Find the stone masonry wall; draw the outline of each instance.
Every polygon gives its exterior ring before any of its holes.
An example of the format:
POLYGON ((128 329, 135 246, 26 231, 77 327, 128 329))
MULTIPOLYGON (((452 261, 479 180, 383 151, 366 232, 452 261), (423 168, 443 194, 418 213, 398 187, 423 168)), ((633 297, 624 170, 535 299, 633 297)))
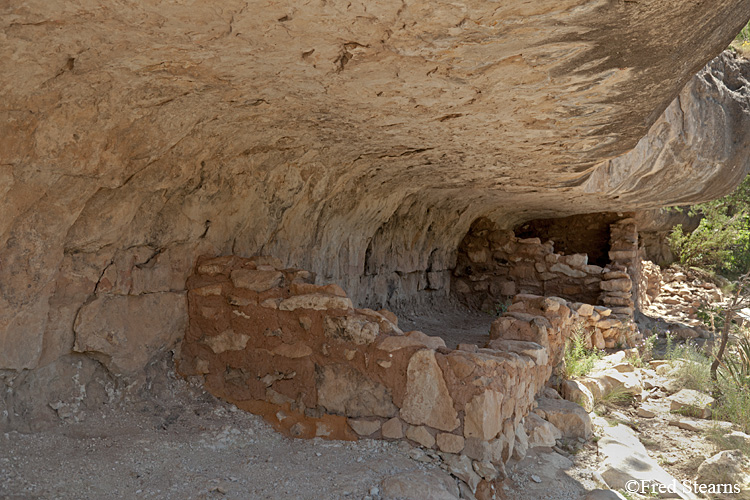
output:
POLYGON ((577 302, 571 302, 558 297, 545 297, 527 294, 518 294, 513 299, 513 303, 503 315, 492 323, 490 334, 491 340, 498 339, 528 341, 537 343, 548 349, 551 368, 561 363, 566 341, 577 331, 583 332, 588 347, 600 349, 633 346, 639 339, 637 330, 633 329, 630 321, 616 317, 610 308, 577 302))
POLYGON ((623 217, 623 213, 609 212, 597 212, 550 219, 537 219, 526 222, 514 228, 515 235, 520 238, 530 238, 537 237, 544 241, 553 240, 556 252, 568 255, 579 253, 586 254, 589 258, 589 263, 604 266, 610 261, 608 255, 610 236, 610 225, 623 217))
POLYGON ((474 222, 459 247, 452 285, 452 291, 462 302, 485 311, 494 312, 499 304, 503 304, 518 293, 561 297, 572 300, 596 304, 599 298, 603 267, 588 264, 588 257, 584 254, 563 255, 554 253, 553 241, 542 243, 539 238, 517 238, 512 231, 500 231, 489 219, 481 218, 474 222))
POLYGON ((230 256, 199 260, 188 282, 189 323, 178 359, 178 371, 185 376, 203 378, 208 391, 247 410, 261 414, 279 430, 293 436, 356 440, 360 436, 387 439, 406 439, 420 445, 494 466, 499 472, 513 452, 515 436, 552 371, 547 349, 532 342, 497 340, 487 348, 463 345, 456 350, 447 349, 443 340, 417 331, 402 333, 392 312, 355 309, 341 287, 312 285, 313 277, 307 270, 285 269, 277 259, 262 257, 246 259, 230 256))
POLYGON ((636 327, 633 321, 638 294, 638 286, 642 272, 641 263, 638 252, 638 234, 635 220, 629 217, 613 223, 610 227, 610 249, 609 253, 610 263, 605 270, 601 284, 602 294, 600 298, 600 303, 612 309, 612 316, 629 325, 631 332, 629 336, 635 338, 637 334, 636 327))
POLYGON ((492 338, 509 338, 536 342, 548 348, 555 365, 562 354, 564 344, 578 323, 584 328, 588 344, 600 349, 633 346, 640 336, 633 321, 636 289, 634 277, 640 276, 640 262, 637 256, 638 238, 635 221, 629 217, 613 222, 609 227, 606 253, 609 259, 605 267, 588 264, 588 257, 584 254, 563 255, 554 253, 553 241, 542 243, 539 238, 518 238, 510 231, 498 231, 492 222, 486 219, 476 220, 459 248, 456 268, 454 272, 453 291, 462 303, 503 316, 494 323, 492 338))

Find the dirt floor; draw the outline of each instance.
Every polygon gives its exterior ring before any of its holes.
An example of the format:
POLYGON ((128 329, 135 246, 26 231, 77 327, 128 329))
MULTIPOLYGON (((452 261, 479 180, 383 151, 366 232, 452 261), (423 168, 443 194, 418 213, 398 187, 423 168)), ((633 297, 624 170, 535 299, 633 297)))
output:
MULTIPOLYGON (((402 443, 368 440, 353 442, 290 439, 277 433, 259 417, 246 413, 216 399, 184 381, 170 376, 168 384, 172 394, 167 398, 126 402, 86 416, 80 423, 71 423, 33 434, 6 433, 0 437, 0 499, 103 499, 107 498, 202 499, 378 499, 383 479, 399 474, 434 469, 441 463, 437 456, 402 443)), ((500 494, 504 498, 522 500, 576 500, 596 485, 585 478, 592 472, 585 468, 578 470, 572 462, 550 449, 537 449, 509 470, 511 480, 500 494)))
POLYGON ((405 332, 412 330, 418 330, 432 336, 437 336, 444 339, 448 348, 454 349, 461 343, 476 345, 483 348, 489 339, 490 324, 498 317, 481 312, 473 310, 459 304, 446 304, 444 309, 436 309, 419 313, 399 313, 399 327, 405 332))
MULTIPOLYGON (((151 392, 128 398, 84 417, 79 421, 32 434, 12 432, 0 435, 0 499, 90 499, 123 498, 186 499, 379 499, 383 480, 398 474, 436 469, 442 464, 438 456, 401 443, 367 440, 356 442, 291 439, 278 434, 260 418, 218 400, 168 370, 151 392)), ((601 486, 596 477, 599 460, 596 441, 563 449, 539 448, 531 450, 522 462, 508 465, 508 479, 498 497, 510 500, 580 500, 586 492, 601 486)), ((653 401, 664 407, 654 419, 638 418, 635 406, 610 408, 608 418, 630 422, 653 457, 678 480, 692 480, 700 462, 716 451, 702 434, 667 425, 671 417, 666 402, 653 401)), ((446 309, 441 313, 403 318, 399 325, 406 331, 416 329, 445 338, 450 348, 460 343, 485 344, 493 316, 446 309)))
POLYGON ((410 459, 410 446, 371 440, 352 442, 289 439, 278 434, 260 418, 221 402, 184 381, 170 378, 172 393, 167 400, 133 401, 89 415, 80 423, 68 424, 35 434, 6 433, 0 436, 0 499, 103 499, 107 498, 210 499, 282 499, 365 498, 384 478, 398 473, 425 470, 433 465, 410 459))

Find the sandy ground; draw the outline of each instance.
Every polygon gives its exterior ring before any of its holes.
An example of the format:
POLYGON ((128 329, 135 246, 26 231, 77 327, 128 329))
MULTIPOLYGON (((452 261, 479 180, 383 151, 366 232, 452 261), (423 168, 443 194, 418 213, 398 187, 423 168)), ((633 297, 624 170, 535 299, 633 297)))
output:
POLYGON ((167 401, 126 401, 118 408, 109 408, 88 416, 79 423, 68 424, 34 434, 6 433, 0 436, 0 498, 89 499, 124 498, 197 499, 280 499, 365 498, 385 478, 399 473, 422 470, 433 466, 410 459, 408 445, 369 440, 350 442, 290 439, 278 434, 259 417, 246 413, 172 377, 170 381, 172 392, 167 401))
MULTIPOLYGON (((260 418, 224 403, 166 370, 148 391, 80 417, 79 421, 32 434, 13 432, 0 435, 0 499, 292 499, 348 499, 379 500, 382 480, 399 474, 436 469, 442 463, 434 452, 423 452, 404 443, 367 440, 356 442, 290 439, 277 433, 260 418)), ((599 466, 596 442, 590 442, 559 453, 549 448, 532 450, 522 462, 508 465, 509 477, 498 496, 507 500, 580 500, 587 491, 598 487, 595 471, 599 466)), ((634 406, 615 409, 624 418, 630 419, 652 456, 678 479, 692 479, 701 461, 716 451, 700 434, 666 425, 670 415, 665 402, 657 419, 638 419, 634 406)), ((463 343, 484 344, 492 317, 481 313, 464 314, 460 311, 447 310, 427 316, 408 316, 400 322, 403 330, 416 329, 445 338, 450 347, 463 343)))
POLYGON ((443 338, 448 348, 455 349, 460 343, 473 344, 483 348, 489 339, 490 324, 498 317, 469 309, 459 304, 446 304, 445 308, 426 311, 422 314, 418 313, 399 313, 399 327, 405 332, 412 330, 419 330, 429 335, 443 338))
MULTIPOLYGON (((126 398, 120 403, 80 417, 80 422, 68 423, 33 434, 11 432, 0 435, 0 499, 232 499, 379 499, 382 480, 398 474, 436 469, 442 463, 434 452, 426 453, 405 443, 365 440, 354 442, 291 439, 278 434, 260 418, 221 401, 170 373, 159 382, 158 397, 126 398)), ((589 485, 581 485, 582 475, 571 462, 549 449, 533 452, 509 471, 511 479, 500 494, 501 498, 523 500, 555 499, 578 500, 589 485)))

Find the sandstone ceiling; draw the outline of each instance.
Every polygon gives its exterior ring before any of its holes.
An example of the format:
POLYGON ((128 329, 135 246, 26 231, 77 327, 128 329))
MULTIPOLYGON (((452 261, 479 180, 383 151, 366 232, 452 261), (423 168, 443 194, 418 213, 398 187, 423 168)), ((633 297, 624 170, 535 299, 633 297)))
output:
POLYGON ((750 15, 750 3, 743 0, 613 0, 308 2, 32 0, 0 3, 0 357, 0 369, 35 368, 71 351, 75 341, 74 323, 82 307, 109 295, 121 297, 137 315, 138 303, 163 304, 146 294, 181 294, 194 259, 201 253, 269 254, 343 284, 359 303, 400 302, 422 289, 446 290, 445 279, 459 241, 475 218, 484 214, 507 226, 535 217, 688 203, 718 196, 733 186, 747 170, 747 152, 739 134, 747 131, 746 99, 738 98, 744 79, 735 62, 719 61, 716 70, 740 83, 728 86, 712 73, 690 79, 728 44, 750 15), (637 146, 627 159, 614 159, 637 146))

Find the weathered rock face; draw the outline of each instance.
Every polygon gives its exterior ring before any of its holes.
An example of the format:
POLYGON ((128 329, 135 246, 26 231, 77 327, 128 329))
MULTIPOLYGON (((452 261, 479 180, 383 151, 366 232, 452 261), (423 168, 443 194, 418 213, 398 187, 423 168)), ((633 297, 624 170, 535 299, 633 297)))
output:
MULTIPOLYGON (((750 14, 750 5, 739 0, 720 0, 703 5, 670 0, 632 2, 585 1, 418 3, 393 2, 256 4, 238 1, 106 4, 39 0, 0 6, 0 87, 3 97, 0 130, 0 369, 17 371, 45 366, 75 350, 93 352, 112 369, 129 373, 101 325, 122 320, 122 310, 109 304, 145 304, 170 311, 181 298, 195 258, 201 254, 276 255, 286 264, 315 271, 320 281, 343 284, 357 305, 402 305, 447 295, 457 245, 477 216, 488 216, 506 226, 537 217, 697 201, 723 193, 746 169, 747 120, 742 98, 745 66, 726 56, 693 80, 662 118, 656 119, 687 81, 730 40, 750 14), (655 121, 650 134, 628 158, 608 161, 632 148, 655 121)), ((172 315, 144 345, 167 349, 184 317, 172 315)), ((119 338, 135 339, 124 325, 119 338)))

